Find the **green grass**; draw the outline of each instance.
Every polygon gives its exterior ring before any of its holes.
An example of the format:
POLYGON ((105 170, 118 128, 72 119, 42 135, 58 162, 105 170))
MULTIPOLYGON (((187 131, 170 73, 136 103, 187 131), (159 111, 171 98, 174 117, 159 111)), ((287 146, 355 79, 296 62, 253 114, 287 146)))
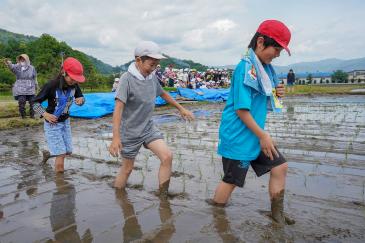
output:
POLYGON ((107 87, 102 87, 104 88, 96 88, 92 89, 88 88, 81 88, 82 92, 85 93, 98 93, 111 92, 111 88, 107 87))
POLYGON ((177 91, 177 88, 173 87, 163 87, 164 90, 169 92, 172 91, 177 91))
POLYGON ((8 129, 24 127, 30 127, 37 126, 41 124, 43 124, 43 119, 29 119, 31 118, 22 119, 19 117, 15 117, 11 118, 1 118, 0 121, 0 130, 4 130, 8 129))
POLYGON ((352 93, 350 91, 354 89, 365 89, 365 84, 342 84, 340 85, 330 84, 328 85, 295 85, 294 88, 295 89, 294 93, 289 94, 287 93, 286 95, 307 94, 348 94, 352 93))
POLYGON ((0 119, 2 118, 6 118, 15 117, 19 116, 18 105, 15 101, 1 101, 0 104, 0 119))

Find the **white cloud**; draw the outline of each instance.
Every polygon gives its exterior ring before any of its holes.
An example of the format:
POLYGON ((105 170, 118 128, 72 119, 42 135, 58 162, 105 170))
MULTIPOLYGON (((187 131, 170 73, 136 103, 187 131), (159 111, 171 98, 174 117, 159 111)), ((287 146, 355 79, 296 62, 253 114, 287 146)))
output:
POLYGON ((68 44, 75 48, 113 65, 119 65, 132 59, 134 46, 141 40, 152 40, 158 42, 166 54, 180 58, 189 59, 210 65, 221 65, 237 63, 260 22, 266 19, 279 19, 288 25, 292 33, 292 41, 289 46, 293 54, 290 58, 284 55, 276 61, 282 64, 287 64, 302 61, 317 60, 331 57, 348 58, 365 56, 364 42, 365 34, 358 19, 362 19, 364 4, 360 1, 323 1, 307 0, 300 2, 285 0, 278 5, 276 1, 262 0, 253 1, 243 0, 218 0, 214 1, 202 0, 187 2, 183 0, 130 1, 112 0, 107 1, 87 0, 72 1, 68 0, 61 1, 51 0, 24 0, 20 2, 15 0, 0 0, 0 28, 19 33, 39 36, 43 33, 47 33, 68 44))
POLYGON ((223 33, 228 31, 231 30, 237 26, 237 24, 231 20, 227 19, 221 19, 223 20, 218 20, 211 24, 210 27, 215 28, 220 32, 223 33))

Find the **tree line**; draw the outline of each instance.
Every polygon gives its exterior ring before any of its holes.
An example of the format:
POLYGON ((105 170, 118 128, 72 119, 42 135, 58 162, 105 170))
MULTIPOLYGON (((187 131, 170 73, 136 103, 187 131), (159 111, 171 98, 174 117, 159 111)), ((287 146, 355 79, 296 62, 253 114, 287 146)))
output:
POLYGON ((31 63, 36 69, 38 75, 37 79, 40 87, 49 80, 54 78, 59 73, 62 61, 62 54, 65 58, 70 56, 78 59, 84 65, 84 73, 88 81, 81 85, 81 88, 94 89, 106 89, 111 87, 114 80, 114 74, 103 74, 99 72, 92 61, 91 57, 77 50, 73 49, 64 42, 60 42, 50 35, 44 33, 40 38, 27 42, 23 40, 10 39, 6 42, 0 43, 0 91, 9 91, 15 81, 15 76, 7 67, 4 62, 6 58, 10 59, 13 63, 16 63, 16 57, 21 54, 25 53, 30 57, 31 63))

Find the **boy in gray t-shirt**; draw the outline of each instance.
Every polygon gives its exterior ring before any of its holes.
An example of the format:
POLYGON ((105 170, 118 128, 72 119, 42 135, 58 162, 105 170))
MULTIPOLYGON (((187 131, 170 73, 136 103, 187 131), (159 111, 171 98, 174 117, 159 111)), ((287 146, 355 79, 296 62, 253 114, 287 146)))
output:
POLYGON ((109 148, 111 155, 116 156, 120 153, 122 156, 122 165, 116 178, 113 186, 120 189, 125 188, 128 177, 132 171, 135 159, 142 145, 149 149, 160 159, 161 163, 158 176, 160 195, 165 196, 167 195, 171 174, 172 160, 172 153, 165 142, 161 133, 154 125, 152 118, 156 97, 160 96, 178 109, 183 119, 194 120, 193 114, 179 104, 166 92, 162 89, 154 72, 161 59, 164 58, 159 47, 156 43, 149 41, 144 41, 139 44, 135 50, 135 62, 131 63, 127 72, 122 75, 120 79, 120 83, 116 93, 114 113, 113 114, 113 135, 112 142, 109 148))

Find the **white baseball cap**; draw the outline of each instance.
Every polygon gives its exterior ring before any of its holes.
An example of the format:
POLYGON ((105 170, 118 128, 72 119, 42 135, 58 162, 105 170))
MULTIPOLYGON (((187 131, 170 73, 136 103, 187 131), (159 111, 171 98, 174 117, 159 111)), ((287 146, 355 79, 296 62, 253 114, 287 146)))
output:
POLYGON ((163 59, 167 58, 162 55, 161 48, 155 42, 149 41, 143 41, 139 43, 135 49, 134 54, 137 57, 147 56, 152 58, 159 59, 163 59))

